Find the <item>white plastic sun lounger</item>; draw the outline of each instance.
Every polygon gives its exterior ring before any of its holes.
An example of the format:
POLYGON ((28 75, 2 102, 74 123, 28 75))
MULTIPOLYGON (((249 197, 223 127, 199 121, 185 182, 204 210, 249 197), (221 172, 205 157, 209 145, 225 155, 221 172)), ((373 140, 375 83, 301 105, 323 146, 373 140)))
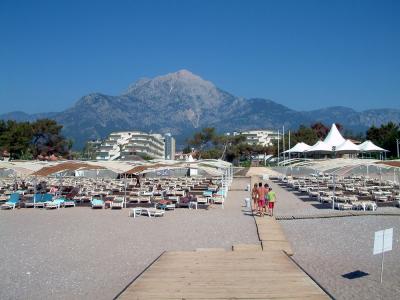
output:
POLYGON ((163 210, 158 209, 154 208, 142 208, 141 210, 141 214, 147 215, 149 217, 159 217, 164 216, 165 211, 163 210))
POLYGON ((123 207, 124 201, 123 197, 116 197, 113 201, 112 203, 111 201, 110 207, 111 209, 115 208, 119 208, 122 209, 123 207))

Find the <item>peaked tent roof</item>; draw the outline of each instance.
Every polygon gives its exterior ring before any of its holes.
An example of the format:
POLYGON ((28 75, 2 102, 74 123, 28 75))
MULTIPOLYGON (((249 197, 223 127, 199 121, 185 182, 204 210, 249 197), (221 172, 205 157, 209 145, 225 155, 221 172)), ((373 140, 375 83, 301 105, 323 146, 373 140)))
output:
POLYGON ((345 140, 341 134, 340 133, 335 124, 333 123, 329 132, 324 141, 326 144, 332 148, 333 146, 337 147, 345 142, 345 140))
POLYGON ((304 152, 317 152, 326 153, 330 153, 332 152, 332 148, 331 146, 326 144, 326 143, 322 141, 318 141, 317 143, 312 146, 307 150, 304 152))
POLYGON ((336 147, 336 151, 338 152, 342 152, 353 153, 358 152, 360 151, 358 146, 354 144, 354 143, 347 139, 340 145, 336 147))
POLYGON ((285 151, 282 153, 302 153, 311 148, 311 146, 303 142, 299 142, 301 143, 298 143, 293 147, 292 148, 285 151))
POLYGON ((359 151, 364 152, 389 152, 389 151, 380 147, 375 145, 372 141, 368 140, 357 146, 359 147, 359 151))

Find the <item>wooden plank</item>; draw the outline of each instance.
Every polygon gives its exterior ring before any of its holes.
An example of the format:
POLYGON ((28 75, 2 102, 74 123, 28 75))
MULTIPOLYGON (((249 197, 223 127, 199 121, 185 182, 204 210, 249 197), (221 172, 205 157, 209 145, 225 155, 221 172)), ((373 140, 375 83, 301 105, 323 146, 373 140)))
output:
POLYGON ((327 295, 281 251, 235 251, 229 252, 211 251, 194 252, 166 252, 153 265, 125 290, 119 299, 232 299, 246 299, 250 298, 259 299, 328 299, 327 295))
POLYGON ((262 251, 262 249, 261 244, 237 244, 232 246, 232 251, 262 251))
POLYGON ((294 253, 289 242, 287 241, 279 241, 263 240, 262 243, 263 249, 274 250, 282 250, 284 251, 290 256, 294 255, 294 253))
POLYGON ((219 251, 223 252, 227 251, 223 248, 197 248, 196 251, 211 251, 215 252, 213 251, 219 251))

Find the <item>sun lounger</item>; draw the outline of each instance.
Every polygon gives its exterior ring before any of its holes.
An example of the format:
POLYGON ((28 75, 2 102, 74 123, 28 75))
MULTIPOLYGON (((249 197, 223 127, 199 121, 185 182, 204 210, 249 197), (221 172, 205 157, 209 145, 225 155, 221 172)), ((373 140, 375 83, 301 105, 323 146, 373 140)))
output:
POLYGON ((204 191, 203 194, 204 197, 211 197, 212 195, 212 191, 208 190, 206 191, 204 191))
POLYGON ((141 210, 141 214, 143 215, 147 215, 149 217, 159 217, 164 216, 165 211, 163 210, 158 209, 154 208, 142 208, 141 210))
POLYGON ((47 203, 52 201, 53 197, 53 195, 49 194, 42 194, 40 199, 35 199, 34 208, 40 207, 43 208, 45 207, 47 203))
POLYGON ((154 207, 159 209, 168 210, 175 210, 175 208, 176 208, 174 203, 171 203, 171 201, 165 200, 164 199, 160 201, 156 203, 155 203, 154 207))
POLYGON ((208 199, 205 197, 197 197, 197 203, 200 204, 208 204, 208 199))
POLYGON ((55 200, 46 203, 46 209, 54 209, 52 208, 58 209, 62 206, 64 206, 64 202, 65 202, 63 198, 59 198, 57 199, 53 199, 55 200))
POLYGON ((143 208, 141 207, 137 207, 130 209, 129 213, 129 217, 133 216, 135 219, 136 217, 141 215, 142 211, 143 208))
POLYGON ((353 204, 347 203, 336 203, 334 204, 338 206, 336 207, 340 210, 349 210, 353 209, 353 204))
POLYGON ((24 203, 24 206, 25 208, 34 207, 34 203, 37 201, 38 201, 42 198, 42 194, 38 193, 37 193, 33 195, 32 199, 24 203))
POLYGON ((64 198, 64 201, 63 206, 66 207, 75 207, 76 205, 75 201, 72 199, 64 198))
POLYGON ((149 203, 151 202, 151 198, 149 197, 144 196, 140 196, 139 201, 141 203, 149 203))
POLYGON ((224 203, 225 197, 222 195, 218 195, 218 194, 214 196, 211 199, 214 204, 220 204, 223 209, 224 207, 224 203))
POLYGON ((1 209, 15 209, 16 205, 19 203, 20 199, 20 194, 18 193, 14 193, 10 195, 9 199, 5 203, 1 205, 1 209))
POLYGON ((112 209, 114 208, 118 208, 122 209, 123 207, 124 201, 123 197, 115 197, 113 201, 110 204, 110 208, 112 209))
POLYGON ((104 208, 105 206, 105 204, 103 200, 97 199, 92 199, 91 202, 91 207, 94 208, 104 208))

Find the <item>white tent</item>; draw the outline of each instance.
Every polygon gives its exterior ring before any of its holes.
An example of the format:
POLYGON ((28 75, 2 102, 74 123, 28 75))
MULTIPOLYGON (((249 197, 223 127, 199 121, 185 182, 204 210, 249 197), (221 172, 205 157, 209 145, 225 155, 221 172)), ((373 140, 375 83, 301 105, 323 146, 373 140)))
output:
POLYGON ((299 143, 298 143, 293 147, 292 148, 285 151, 282 153, 302 153, 306 151, 311 148, 311 146, 305 143, 301 142, 299 143))
POLYGON ((367 140, 358 146, 359 150, 359 151, 364 152, 388 152, 388 150, 386 150, 380 147, 375 145, 374 143, 369 140, 367 140))
POLYGON ((325 144, 331 147, 331 151, 332 149, 332 147, 337 147, 344 143, 346 141, 340 133, 335 124, 332 124, 331 128, 329 132, 324 141, 325 144))
POLYGON ((336 147, 336 152, 354 153, 358 153, 360 151, 359 148, 359 147, 349 140, 345 140, 342 144, 336 147))
POLYGON ((331 146, 326 144, 326 143, 322 141, 318 141, 317 143, 312 146, 307 150, 305 152, 309 153, 311 152, 326 153, 324 154, 330 153, 332 152, 332 148, 331 146))

